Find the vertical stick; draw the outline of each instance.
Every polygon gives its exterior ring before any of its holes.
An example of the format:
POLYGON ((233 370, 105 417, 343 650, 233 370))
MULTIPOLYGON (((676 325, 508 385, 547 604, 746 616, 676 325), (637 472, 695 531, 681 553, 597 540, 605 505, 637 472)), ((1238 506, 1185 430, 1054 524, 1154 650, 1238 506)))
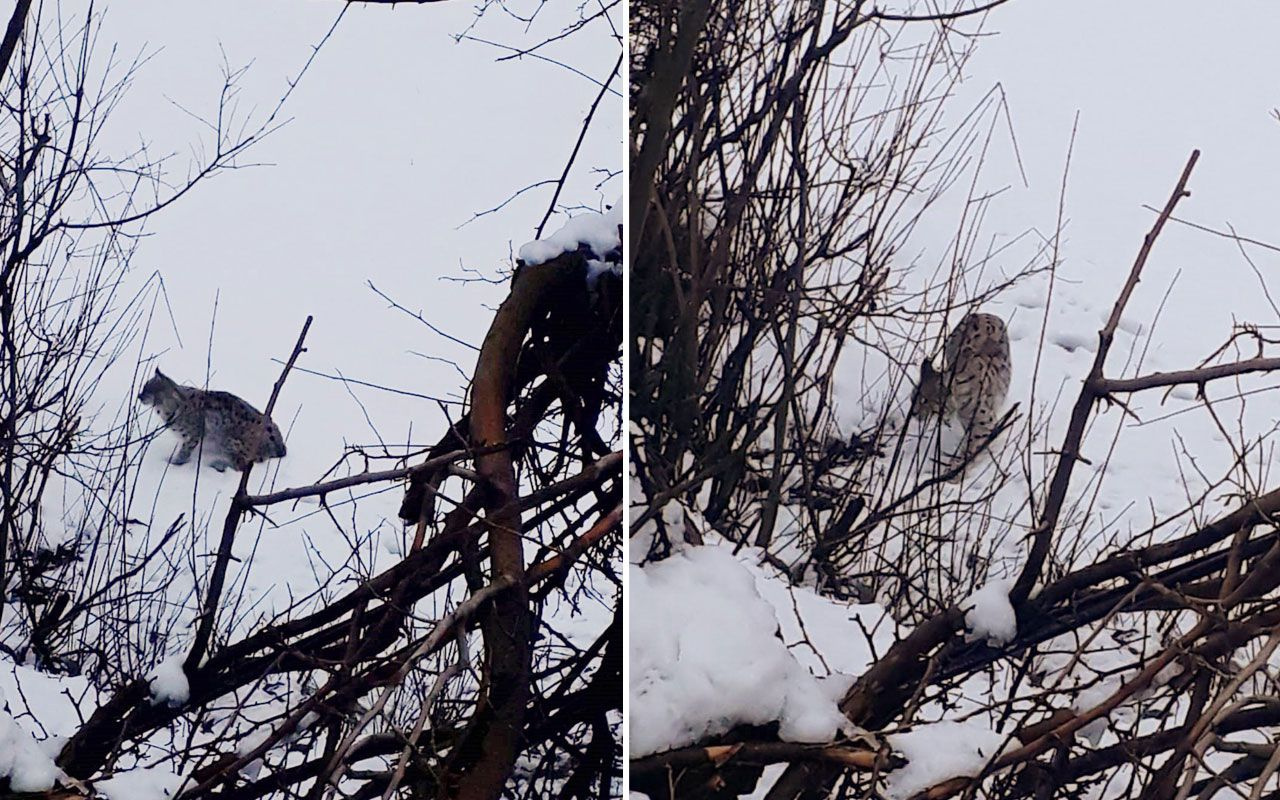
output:
MULTIPOLYGON (((196 637, 184 663, 184 672, 189 672, 197 668, 207 652, 216 616, 217 607, 224 587, 227 568, 230 561, 234 539, 240 517, 249 507, 246 502, 248 481, 252 466, 252 462, 244 470, 224 522, 221 539, 209 586, 198 622, 196 637)), ((275 385, 263 416, 269 418, 285 381, 295 362, 304 349, 303 345, 313 318, 310 314, 306 319, 291 355, 275 385)))

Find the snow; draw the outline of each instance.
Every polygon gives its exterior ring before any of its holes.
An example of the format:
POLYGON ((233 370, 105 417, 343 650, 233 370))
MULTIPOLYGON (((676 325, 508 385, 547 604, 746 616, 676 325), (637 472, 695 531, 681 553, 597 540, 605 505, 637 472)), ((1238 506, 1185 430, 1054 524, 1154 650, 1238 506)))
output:
POLYGON ((889 773, 884 794, 888 800, 904 800, 942 781, 961 776, 975 776, 998 753, 1006 737, 991 730, 982 722, 975 718, 964 722, 943 721, 917 726, 906 732, 891 735, 887 737, 894 750, 909 760, 907 765, 889 773))
POLYGON ((786 763, 770 764, 765 767, 754 791, 749 794, 739 795, 740 800, 765 800, 766 796, 774 783, 785 771, 787 767, 786 763))
POLYGON ((94 781, 94 789, 108 800, 163 800, 173 796, 183 782, 183 777, 162 768, 140 768, 117 773, 108 779, 94 781))
POLYGON ((97 697, 84 678, 46 675, 26 666, 16 664, 0 656, 0 778, 8 778, 14 791, 43 791, 49 789, 62 774, 52 759, 66 737, 80 726, 76 703, 97 697))
POLYGON ((1008 596, 1014 584, 1011 579, 1001 578, 990 581, 963 601, 961 607, 966 609, 965 623, 968 630, 970 641, 982 639, 994 645, 999 645, 1013 640, 1017 633, 1017 624, 1016 615, 1008 596))
POLYGON ((629 744, 632 758, 694 743, 744 724, 759 725, 777 721, 782 740, 813 743, 831 739, 846 723, 835 704, 835 694, 798 661, 778 636, 779 621, 773 606, 760 595, 755 576, 727 550, 715 547, 689 548, 667 559, 644 566, 629 566, 628 589, 631 614, 629 744))
POLYGON ((842 695, 848 684, 874 661, 876 654, 883 654, 895 640, 893 623, 880 605, 842 602, 819 594, 810 587, 789 585, 773 568, 758 565, 760 552, 757 548, 743 548, 739 555, 740 563, 755 576, 757 592, 772 605, 780 626, 781 635, 793 657, 815 674, 826 674, 826 682, 838 687, 837 695, 842 695))
POLYGON ((555 233, 548 237, 527 243, 519 248, 518 258, 527 265, 542 264, 566 252, 575 251, 584 246, 597 257, 589 272, 588 281, 614 266, 602 262, 606 256, 621 246, 619 227, 622 223, 622 204, 620 200, 605 214, 589 212, 572 217, 555 233))
POLYGON ((0 710, 0 778, 8 778, 10 789, 17 792, 38 792, 50 789, 61 775, 52 758, 29 733, 16 723, 7 711, 0 710))
MULTIPOLYGON (((894 640, 882 608, 874 605, 849 604, 821 596, 809 588, 788 586, 772 567, 760 566, 760 550, 744 547, 735 557, 732 546, 712 534, 704 547, 684 547, 673 557, 644 566, 632 565, 627 579, 631 613, 630 746, 632 758, 685 745, 745 724, 780 723, 780 738, 789 741, 826 741, 848 724, 835 706, 854 678, 894 640)), ((661 512, 670 524, 684 521, 686 511, 677 503, 669 502, 661 512)))
POLYGON ((157 705, 163 703, 173 707, 181 706, 187 702, 190 696, 190 686, 183 668, 184 655, 180 653, 171 656, 160 663, 147 677, 150 685, 152 703, 157 705))
POLYGON ((93 704, 98 697, 84 677, 47 675, 27 666, 16 664, 0 655, 0 707, 4 707, 25 730, 41 738, 49 737, 50 741, 67 737, 79 727, 80 714, 77 708, 84 703, 93 704))

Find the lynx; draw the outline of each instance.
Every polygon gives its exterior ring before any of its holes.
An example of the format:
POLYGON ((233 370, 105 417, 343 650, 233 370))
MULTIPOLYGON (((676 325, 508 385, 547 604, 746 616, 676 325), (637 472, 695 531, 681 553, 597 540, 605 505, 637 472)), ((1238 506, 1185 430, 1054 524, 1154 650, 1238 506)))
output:
POLYGON ((913 405, 922 421, 939 414, 946 420, 958 423, 964 429, 965 437, 961 454, 967 459, 976 454, 993 431, 1010 384, 1011 368, 1009 340, 1004 322, 998 316, 982 313, 972 313, 965 316, 946 340, 941 370, 936 369, 928 358, 922 362, 920 380, 913 399, 913 405))
POLYGON ((242 399, 227 392, 205 390, 177 384, 157 369, 155 375, 149 379, 138 396, 139 401, 154 408, 162 417, 165 425, 181 437, 182 444, 169 460, 173 465, 187 464, 201 439, 205 439, 205 448, 213 454, 209 464, 220 473, 230 466, 242 471, 252 463, 285 456, 286 449, 281 433, 274 423, 242 399))

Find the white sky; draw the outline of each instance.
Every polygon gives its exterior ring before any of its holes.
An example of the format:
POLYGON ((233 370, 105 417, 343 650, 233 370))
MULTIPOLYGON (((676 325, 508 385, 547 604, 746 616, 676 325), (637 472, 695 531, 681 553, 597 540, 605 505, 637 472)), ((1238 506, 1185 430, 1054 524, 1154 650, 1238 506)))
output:
MULTIPOLYGON (((490 278, 511 265, 508 254, 530 238, 550 199, 550 186, 532 191, 500 213, 459 229, 475 212, 493 207, 524 185, 559 176, 598 86, 544 60, 494 63, 500 49, 450 38, 473 23, 476 3, 449 2, 436 4, 352 5, 284 109, 291 122, 241 159, 269 165, 220 175, 158 216, 133 266, 140 277, 158 269, 166 282, 183 347, 161 357, 161 367, 184 383, 202 382, 214 297, 219 293, 211 386, 231 390, 262 407, 280 367, 269 360, 286 356, 307 314, 316 316, 300 366, 455 399, 462 379, 454 368, 407 354, 408 350, 454 359, 469 373, 474 355, 392 309, 365 286, 368 281, 454 336, 477 344, 507 286, 448 282, 469 267, 490 278)), ((221 89, 223 52, 232 69, 249 64, 237 101, 240 116, 265 117, 343 7, 342 1, 219 2, 215 3, 109 3, 102 42, 118 42, 118 60, 154 53, 113 118, 110 141, 126 147, 146 139, 153 154, 173 152, 173 181, 184 176, 195 144, 207 150, 210 133, 177 106, 211 118, 221 89)), ((339 383, 295 373, 281 400, 282 427, 303 403, 295 439, 326 440, 313 454, 331 462, 344 437, 372 441, 359 409, 339 383)), ((579 157, 575 178, 562 194, 561 205, 612 203, 621 193, 621 177, 597 191, 589 167, 622 168, 622 99, 610 94, 579 157)), ((411 420, 421 439, 438 437, 443 421, 434 405, 356 389, 385 435, 403 437, 411 420)), ((491 8, 473 34, 501 43, 532 45, 577 18, 577 3, 548 3, 527 33, 499 8, 491 8)), ((619 54, 606 23, 599 21, 545 52, 603 81, 619 54)), ((155 326, 152 353, 174 343, 168 324, 155 326)), ((545 233, 553 233, 565 218, 555 217, 545 233)))

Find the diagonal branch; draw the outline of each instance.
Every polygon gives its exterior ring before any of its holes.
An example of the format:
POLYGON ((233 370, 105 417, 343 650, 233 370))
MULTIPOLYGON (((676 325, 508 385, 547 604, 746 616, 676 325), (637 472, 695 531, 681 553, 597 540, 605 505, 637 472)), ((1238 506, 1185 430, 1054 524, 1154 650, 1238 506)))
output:
POLYGON ((1053 535, 1067 492, 1089 418, 1095 403, 1105 394, 1100 388, 1104 366, 1118 323, 1156 241, 1178 202, 1189 194, 1186 185, 1199 156, 1199 150, 1194 150, 1191 155, 1173 192, 1144 240, 1127 280, 1099 337, 1099 345, 1092 367, 1073 408, 1057 468, 1054 473, 1040 521, 1031 534, 1033 540, 1027 562, 1009 595, 1011 603, 1016 607, 1024 603, 1030 595, 1040 575, 1051 548, 1053 535))
POLYGON ((21 35, 32 0, 18 0, 7 26, 3 39, 0 43, 0 81, 2 81, 10 63, 18 41, 21 35))
POLYGON ((248 507, 268 505, 284 501, 325 494, 358 485, 395 480, 416 475, 441 466, 446 466, 460 460, 469 455, 466 450, 457 450, 429 459, 415 466, 374 472, 366 472, 312 485, 292 488, 262 495, 250 495, 243 498, 243 504, 248 507))
MULTIPOLYGON (((224 524, 219 548, 192 648, 184 662, 183 671, 189 673, 201 663, 207 651, 232 552, 232 546, 241 515, 249 508, 247 501, 247 487, 252 463, 243 472, 236 492, 232 499, 224 524)), ((263 414, 264 418, 269 419, 284 383, 295 362, 304 349, 303 345, 313 317, 308 315, 291 355, 273 389, 271 396, 263 414)))

